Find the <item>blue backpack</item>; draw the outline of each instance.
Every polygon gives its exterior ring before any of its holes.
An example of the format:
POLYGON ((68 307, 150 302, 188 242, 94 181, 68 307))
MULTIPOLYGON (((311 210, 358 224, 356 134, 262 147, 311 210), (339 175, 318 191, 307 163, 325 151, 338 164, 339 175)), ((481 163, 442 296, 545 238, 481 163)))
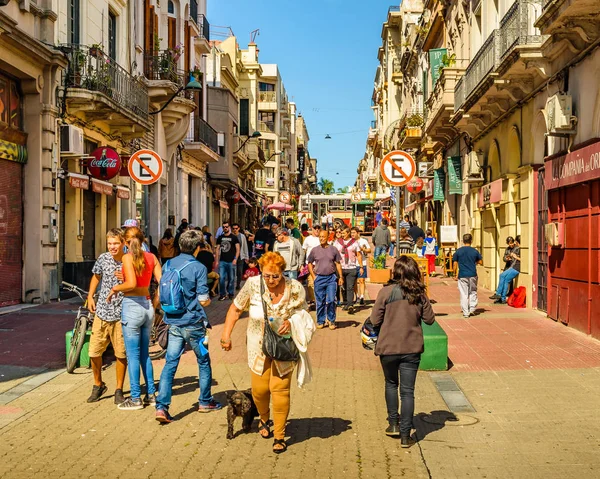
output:
POLYGON ((170 314, 177 315, 185 313, 186 309, 185 299, 181 282, 181 271, 191 264, 196 262, 191 260, 178 269, 172 269, 170 265, 170 259, 165 264, 162 271, 162 275, 159 287, 160 302, 163 310, 166 314, 170 314))

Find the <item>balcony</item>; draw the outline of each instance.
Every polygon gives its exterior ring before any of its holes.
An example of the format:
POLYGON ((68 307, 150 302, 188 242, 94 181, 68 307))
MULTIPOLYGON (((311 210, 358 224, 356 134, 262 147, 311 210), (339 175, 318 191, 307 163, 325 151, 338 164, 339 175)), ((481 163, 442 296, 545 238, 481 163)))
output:
POLYGON ((392 80, 395 84, 400 85, 404 82, 403 81, 402 64, 401 59, 397 58, 395 58, 394 60, 393 58, 392 71, 392 80))
POLYGON ((256 138, 250 138, 240 150, 239 150, 246 138, 240 137, 236 137, 236 146, 234 156, 234 161, 238 166, 240 173, 244 174, 252 170, 259 170, 263 169, 266 162, 265 154, 259 144, 259 140, 256 138))
POLYGON ((99 49, 82 45, 65 45, 60 47, 69 59, 69 67, 64 74, 65 98, 67 114, 101 130, 107 135, 124 140, 142 137, 151 127, 149 116, 148 90, 144 83, 131 75, 122 67, 99 49))
POLYGON ((190 126, 187 137, 185 139, 185 152, 193 158, 204 163, 219 161, 220 157, 218 143, 218 133, 204 120, 198 116, 192 115, 190 122, 190 126))
POLYGON ((259 121, 259 131, 262 133, 275 133, 275 123, 272 121, 259 121))
MULTIPOLYGON (((197 13, 195 17, 191 17, 196 19, 195 23, 198 29, 198 34, 193 41, 197 51, 201 54, 206 54, 210 53, 211 49, 210 42, 210 25, 205 15, 197 13)), ((190 16, 191 14, 191 8, 190 10, 190 16)))
POLYGON ((264 111, 278 111, 277 96, 277 92, 273 91, 258 91, 258 109, 264 111))

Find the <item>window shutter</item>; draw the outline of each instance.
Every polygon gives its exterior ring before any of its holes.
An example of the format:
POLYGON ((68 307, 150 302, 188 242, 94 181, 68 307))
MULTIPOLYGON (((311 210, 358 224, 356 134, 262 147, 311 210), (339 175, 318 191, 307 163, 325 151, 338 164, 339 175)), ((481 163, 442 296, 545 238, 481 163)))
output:
POLYGON ((249 99, 240 99, 240 136, 250 136, 249 128, 250 130, 249 121, 249 99))

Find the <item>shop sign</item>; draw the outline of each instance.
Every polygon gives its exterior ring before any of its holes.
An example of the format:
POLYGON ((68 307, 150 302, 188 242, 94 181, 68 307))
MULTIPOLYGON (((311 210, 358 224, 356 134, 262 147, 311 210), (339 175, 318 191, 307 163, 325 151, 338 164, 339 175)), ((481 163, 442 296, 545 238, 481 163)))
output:
POLYGON ((117 198, 122 199, 128 200, 130 197, 130 192, 128 188, 120 187, 122 186, 117 186, 116 194, 117 198))
POLYGON ((76 188, 88 190, 89 188, 89 177, 86 175, 82 175, 71 173, 69 175, 69 183, 72 188, 76 188))
POLYGON ((425 190, 425 199, 430 199, 433 197, 434 187, 434 180, 432 179, 427 182, 425 190))
POLYGON ((441 74, 441 67, 443 67, 443 59, 444 55, 447 55, 447 48, 429 49, 429 60, 432 82, 432 90, 435 86, 435 85, 441 74))
POLYGON ((102 194, 109 196, 112 196, 113 192, 113 185, 110 183, 99 180, 92 178, 92 189, 95 193, 102 194))
POLYGON ((547 190, 571 185, 600 178, 600 141, 588 146, 572 152, 566 155, 547 161, 545 171, 545 181, 547 190))
POLYGON ((444 194, 446 174, 443 168, 439 168, 434 171, 434 176, 433 201, 445 201, 445 194, 444 194))
POLYGON ((305 168, 305 151, 303 148, 299 148, 298 151, 298 183, 302 183, 304 174, 305 168))
POLYGON ((482 187, 479 192, 479 198, 478 205, 480 209, 487 205, 500 202, 502 198, 502 188, 503 180, 499 179, 483 186, 482 187))
MULTIPOLYGON (((422 179, 418 177, 414 177, 412 181, 408 184, 406 188, 409 192, 414 193, 418 193, 422 191, 425 185, 422 179)), ((390 194, 392 190, 390 190, 390 194)))
POLYGON ((121 162, 120 155, 113 149, 106 147, 99 147, 90 154, 90 158, 87 162, 87 168, 91 176, 100 180, 108 180, 118 175, 121 170, 121 162))
POLYGON ((462 194, 463 191, 461 165, 461 156, 456 156, 454 157, 448 157, 448 168, 449 194, 462 194))

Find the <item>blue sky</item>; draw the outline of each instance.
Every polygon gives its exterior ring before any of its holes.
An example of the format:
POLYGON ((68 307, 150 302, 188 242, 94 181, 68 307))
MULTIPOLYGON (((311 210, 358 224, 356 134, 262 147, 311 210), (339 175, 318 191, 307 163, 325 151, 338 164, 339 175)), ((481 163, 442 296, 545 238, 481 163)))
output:
POLYGON ((363 157, 370 122, 374 119, 370 106, 374 78, 377 65, 377 50, 381 43, 381 27, 387 16, 388 7, 395 2, 376 0, 308 0, 302 1, 280 0, 208 0, 207 17, 212 26, 231 26, 241 49, 246 49, 252 30, 261 29, 256 41, 260 51, 259 62, 264 63, 278 63, 289 98, 296 102, 298 110, 305 117, 310 137, 309 149, 311 156, 318 158, 318 176, 334 180, 336 188, 355 183, 358 161, 363 157), (331 140, 324 139, 327 132, 332 136, 331 140))

